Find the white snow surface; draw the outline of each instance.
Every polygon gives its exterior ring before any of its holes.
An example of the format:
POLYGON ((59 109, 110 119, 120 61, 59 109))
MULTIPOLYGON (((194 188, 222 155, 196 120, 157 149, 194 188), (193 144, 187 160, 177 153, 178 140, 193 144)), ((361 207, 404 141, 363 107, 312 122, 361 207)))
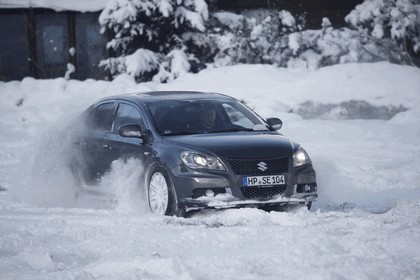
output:
POLYGON ((386 63, 350 64, 327 67, 314 71, 281 69, 265 65, 243 65, 205 70, 197 74, 187 74, 166 84, 152 82, 136 84, 128 74, 113 81, 37 80, 28 77, 22 81, 0 82, 0 191, 0 214, 0 279, 311 279, 420 279, 420 69, 386 63), (279 117, 285 122, 281 132, 302 145, 311 156, 318 178, 319 198, 310 211, 302 208, 291 212, 266 212, 252 208, 203 211, 188 218, 162 217, 149 214, 145 200, 140 162, 133 160, 114 162, 111 171, 103 177, 99 187, 107 190, 108 196, 101 199, 85 196, 75 197, 72 178, 63 161, 71 151, 64 144, 64 129, 75 116, 101 97, 150 90, 192 90, 221 92, 242 99, 264 117, 279 117), (307 101, 319 104, 336 104, 353 100, 364 101, 375 106, 405 106, 407 111, 399 113, 390 120, 343 120, 332 114, 326 119, 305 119, 291 112, 307 101))

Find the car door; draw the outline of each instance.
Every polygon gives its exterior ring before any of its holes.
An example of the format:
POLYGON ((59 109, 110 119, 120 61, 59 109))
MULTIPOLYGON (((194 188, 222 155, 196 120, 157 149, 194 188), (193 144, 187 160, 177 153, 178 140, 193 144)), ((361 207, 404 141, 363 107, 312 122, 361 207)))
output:
POLYGON ((112 131, 105 136, 105 140, 106 150, 104 156, 104 163, 110 168, 114 160, 123 159, 135 158, 143 161, 143 165, 146 159, 150 158, 152 151, 151 145, 145 142, 142 138, 124 137, 119 134, 119 128, 124 125, 130 125, 135 124, 140 126, 144 133, 147 129, 143 115, 139 107, 135 104, 128 102, 120 102, 116 112, 112 131))
POLYGON ((89 115, 87 120, 88 124, 86 126, 87 128, 79 144, 84 158, 83 163, 83 176, 88 183, 95 183, 103 175, 107 168, 103 161, 104 155, 104 151, 106 151, 106 145, 105 136, 111 132, 114 117, 116 101, 107 101, 102 103, 101 103, 94 108, 89 115))

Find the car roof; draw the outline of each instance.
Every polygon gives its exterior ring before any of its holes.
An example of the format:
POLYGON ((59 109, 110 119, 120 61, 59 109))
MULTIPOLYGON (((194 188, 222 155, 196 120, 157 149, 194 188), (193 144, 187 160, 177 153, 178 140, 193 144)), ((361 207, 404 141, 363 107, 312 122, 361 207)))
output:
POLYGON ((134 102, 139 102, 147 104, 159 101, 178 100, 198 100, 202 99, 221 100, 235 100, 230 96, 218 93, 209 92, 187 91, 151 91, 149 92, 133 93, 116 96, 110 97, 105 99, 111 99, 128 100, 134 102))

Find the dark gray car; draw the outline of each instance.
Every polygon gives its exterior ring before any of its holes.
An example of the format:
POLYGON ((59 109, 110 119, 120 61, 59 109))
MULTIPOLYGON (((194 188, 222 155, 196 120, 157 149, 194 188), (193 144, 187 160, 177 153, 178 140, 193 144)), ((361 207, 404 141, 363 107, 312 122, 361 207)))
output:
POLYGON ((145 179, 150 210, 156 214, 184 216, 188 211, 209 208, 256 207, 271 210, 280 210, 287 206, 305 205, 309 208, 317 196, 316 174, 306 151, 298 145, 277 132, 283 123, 277 118, 263 119, 241 102, 229 96, 213 93, 187 92, 149 92, 124 95, 102 99, 87 109, 78 122, 79 130, 74 139, 76 153, 72 161, 72 168, 75 174, 79 174, 87 183, 94 183, 110 168, 112 161, 122 158, 137 158, 141 160, 145 173, 145 179))

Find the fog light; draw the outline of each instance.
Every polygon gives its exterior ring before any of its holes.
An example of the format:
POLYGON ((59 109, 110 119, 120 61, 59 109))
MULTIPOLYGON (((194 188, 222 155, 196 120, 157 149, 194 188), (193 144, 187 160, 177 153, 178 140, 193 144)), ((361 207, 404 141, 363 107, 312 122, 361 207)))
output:
POLYGON ((211 189, 207 189, 205 194, 206 194, 207 197, 214 197, 214 191, 211 189))

